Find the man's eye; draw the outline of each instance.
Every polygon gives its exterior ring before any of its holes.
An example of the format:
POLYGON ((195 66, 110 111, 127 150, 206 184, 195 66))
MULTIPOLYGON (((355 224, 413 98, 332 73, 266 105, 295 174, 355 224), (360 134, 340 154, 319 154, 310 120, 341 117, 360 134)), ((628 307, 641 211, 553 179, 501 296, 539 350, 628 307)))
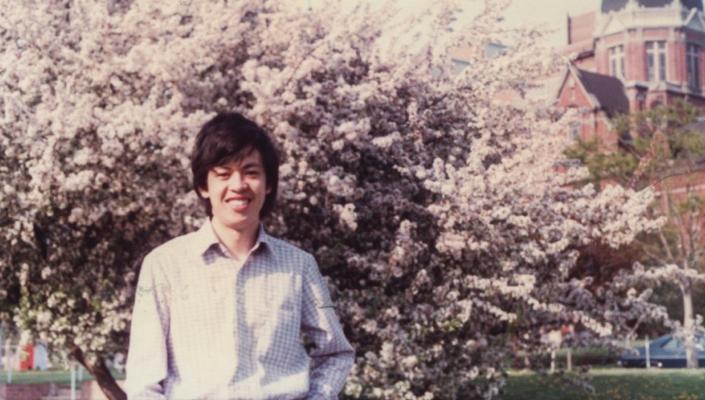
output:
POLYGON ((229 174, 227 172, 223 171, 216 171, 213 173, 217 176, 215 177, 223 178, 227 177, 229 174))

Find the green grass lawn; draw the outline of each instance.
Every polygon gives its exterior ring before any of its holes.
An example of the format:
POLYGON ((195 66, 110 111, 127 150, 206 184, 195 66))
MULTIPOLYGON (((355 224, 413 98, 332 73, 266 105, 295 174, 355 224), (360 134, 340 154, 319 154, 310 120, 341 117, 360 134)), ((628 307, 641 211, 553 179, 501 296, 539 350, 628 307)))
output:
POLYGON ((579 388, 572 386, 564 380, 556 376, 546 376, 533 373, 517 372, 510 373, 504 399, 509 400, 659 400, 705 400, 705 369, 691 371, 674 369, 657 370, 610 368, 592 370, 590 376, 596 393, 589 393, 579 388))
MULTIPOLYGON (((20 372, 14 371, 12 375, 12 383, 45 383, 70 384, 70 371, 32 371, 20 372)), ((4 384, 8 382, 7 370, 0 370, 0 384, 4 384)), ((93 378, 85 369, 83 372, 82 381, 93 380, 93 378)), ((113 372, 113 376, 117 379, 124 379, 124 376, 113 372)))
MULTIPOLYGON (((705 400, 705 369, 693 370, 668 369, 664 370, 654 369, 649 370, 639 369, 603 368, 590 371, 590 376, 596 392, 592 394, 571 385, 558 376, 547 376, 529 372, 514 371, 510 373, 506 389, 505 400, 705 400)), ((70 371, 31 371, 31 372, 13 372, 13 383, 37 383, 52 382, 64 385, 70 384, 70 371)), ((0 383, 7 383, 6 371, 0 371, 0 383)), ((93 379, 89 374, 84 372, 83 380, 93 379)), ((113 374, 119 379, 124 379, 124 376, 113 374)))

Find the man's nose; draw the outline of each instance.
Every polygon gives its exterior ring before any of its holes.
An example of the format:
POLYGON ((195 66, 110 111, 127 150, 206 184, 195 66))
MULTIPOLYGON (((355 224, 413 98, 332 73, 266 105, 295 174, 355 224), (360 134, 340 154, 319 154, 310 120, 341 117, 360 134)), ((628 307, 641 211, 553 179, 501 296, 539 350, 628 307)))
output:
POLYGON ((239 191, 244 190, 248 187, 247 183, 244 178, 243 174, 239 173, 240 172, 236 172, 231 175, 229 182, 229 188, 230 190, 239 191))

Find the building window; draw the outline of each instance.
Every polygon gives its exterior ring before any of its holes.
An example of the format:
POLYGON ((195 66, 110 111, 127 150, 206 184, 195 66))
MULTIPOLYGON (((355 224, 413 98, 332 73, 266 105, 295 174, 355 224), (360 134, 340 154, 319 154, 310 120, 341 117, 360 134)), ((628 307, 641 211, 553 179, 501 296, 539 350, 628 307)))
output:
POLYGON ((646 54, 647 76, 648 81, 666 81, 666 41, 648 41, 646 44, 646 54))
POLYGON ((636 95, 637 109, 640 111, 645 109, 645 94, 643 93, 637 93, 636 95))
POLYGON ((569 124, 569 138, 572 140, 577 141, 581 139, 581 123, 576 121, 573 122, 569 124))
POLYGON ((700 72, 699 61, 700 49, 698 45, 692 44, 687 44, 687 62, 688 82, 690 87, 699 91, 700 87, 700 72))
POLYGON ((610 75, 619 78, 624 79, 625 75, 625 66, 623 46, 619 44, 618 46, 610 47, 608 50, 609 63, 610 75))
POLYGON ((504 45, 497 43, 488 43, 485 48, 485 57, 490 59, 498 57, 507 53, 508 47, 504 45))
POLYGON ((464 70, 468 65, 469 67, 469 62, 468 62, 464 60, 456 59, 452 59, 453 68, 453 72, 454 74, 458 74, 464 70))

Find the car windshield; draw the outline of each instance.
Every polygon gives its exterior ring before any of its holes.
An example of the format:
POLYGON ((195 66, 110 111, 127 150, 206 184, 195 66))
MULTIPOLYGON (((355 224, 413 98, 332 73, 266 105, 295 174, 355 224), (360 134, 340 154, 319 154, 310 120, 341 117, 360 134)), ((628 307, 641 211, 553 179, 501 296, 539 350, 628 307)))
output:
MULTIPOLYGON (((680 340, 672 337, 667 340, 661 347, 663 349, 669 351, 674 351, 674 352, 682 350, 684 346, 680 340)), ((696 339, 695 346, 697 351, 705 351, 705 337, 699 337, 696 339)))
POLYGON ((671 338, 665 342, 661 347, 665 350, 672 351, 678 351, 682 346, 679 340, 674 338, 671 338))

